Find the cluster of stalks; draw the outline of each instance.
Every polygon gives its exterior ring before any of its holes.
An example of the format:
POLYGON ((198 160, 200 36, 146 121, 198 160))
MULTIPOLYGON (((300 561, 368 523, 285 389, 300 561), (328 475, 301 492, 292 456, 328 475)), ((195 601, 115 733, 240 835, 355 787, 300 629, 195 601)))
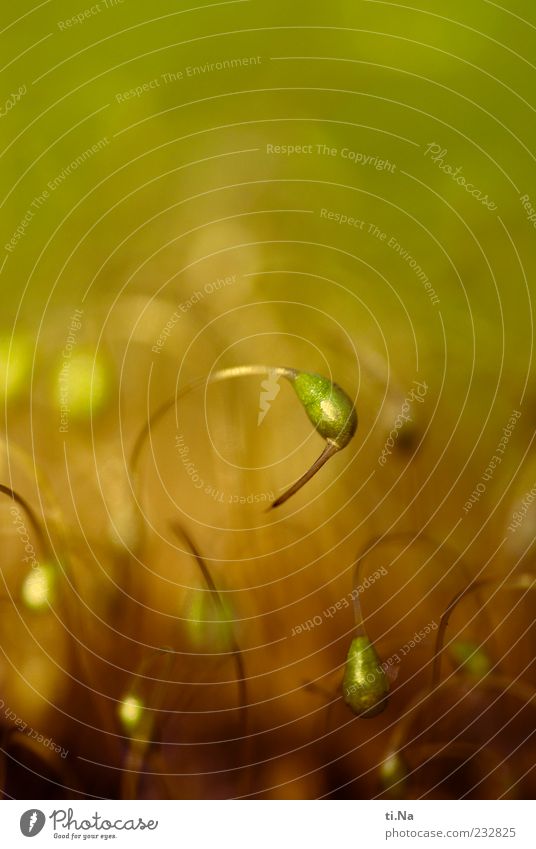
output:
MULTIPOLYGON (((528 570, 483 577, 450 546, 420 529, 414 533, 389 532, 369 539, 355 559, 351 591, 353 620, 338 642, 346 642, 347 656, 325 677, 296 684, 295 698, 301 712, 301 697, 321 699, 310 711, 316 734, 304 763, 324 772, 318 795, 414 797, 459 795, 453 788, 462 786, 466 795, 520 796, 527 792, 532 777, 525 761, 522 733, 535 706, 530 663, 513 673, 511 661, 526 633, 505 650, 492 611, 497 597, 508 596, 513 612, 534 589, 536 580, 528 570), (406 552, 427 552, 424 566, 456 580, 458 588, 441 610, 434 610, 433 638, 419 668, 382 657, 382 645, 396 646, 396 625, 367 607, 365 566, 372 557, 384 557, 391 576, 397 574, 399 554, 406 552), (449 635, 449 623, 459 614, 462 625, 449 635), (396 557, 383 555, 389 545, 398 551, 396 557), (486 637, 467 638, 467 633, 480 634, 485 626, 486 637), (373 637, 370 624, 378 614, 373 637)), ((79 538, 66 527, 48 481, 38 480, 43 518, 13 486, 0 484, 0 493, 27 518, 30 538, 38 553, 31 584, 26 570, 19 582, 27 588, 9 603, 25 608, 23 617, 49 616, 62 624, 70 639, 67 661, 69 684, 58 708, 61 720, 52 725, 60 752, 40 746, 14 722, 3 718, 0 787, 6 797, 21 795, 22 776, 32 773, 30 796, 135 798, 185 795, 185 786, 209 725, 215 731, 218 754, 213 763, 202 760, 191 794, 248 797, 269 795, 270 745, 262 741, 264 729, 251 688, 256 676, 238 635, 237 621, 193 533, 177 518, 169 523, 181 560, 195 563, 201 585, 196 617, 201 634, 199 654, 192 650, 192 632, 186 640, 184 622, 169 628, 169 642, 149 648, 141 639, 134 656, 125 656, 122 632, 136 634, 130 608, 119 591, 108 607, 119 642, 112 665, 90 648, 92 637, 84 612, 92 568, 79 538), (192 666, 231 661, 234 672, 216 688, 211 710, 191 710, 196 681, 183 682, 182 665, 187 654, 192 666), (198 724, 196 740, 174 738, 178 718, 192 716, 198 724), (102 680, 115 677, 121 686, 115 698, 107 694, 102 680), (94 756, 78 740, 85 733, 94 756), (171 766, 178 762, 185 765, 178 775, 171 766)), ((294 369, 259 365, 223 369, 190 384, 151 415, 134 442, 128 467, 132 490, 131 519, 137 526, 138 551, 121 550, 114 553, 118 586, 127 597, 134 591, 144 540, 143 499, 143 462, 145 446, 158 438, 158 425, 189 393, 222 381, 274 374, 289 381, 325 448, 310 469, 270 505, 270 512, 298 493, 330 458, 350 444, 358 424, 352 399, 330 379, 294 369)), ((22 451, 11 447, 12 457, 22 464, 29 464, 22 451)), ((426 599, 415 599, 414 612, 431 608, 426 599)), ((115 639, 107 622, 108 646, 115 639)), ((297 783, 303 796, 312 791, 297 783)), ((283 781, 280 795, 288 795, 283 781)))

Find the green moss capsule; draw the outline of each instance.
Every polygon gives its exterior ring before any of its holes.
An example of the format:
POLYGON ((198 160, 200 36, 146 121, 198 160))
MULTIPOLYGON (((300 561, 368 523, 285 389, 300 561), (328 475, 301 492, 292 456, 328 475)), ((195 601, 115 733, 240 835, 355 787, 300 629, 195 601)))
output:
MULTIPOLYGON (((286 491, 272 502, 270 509, 277 507, 285 502, 302 488, 323 466, 335 454, 348 445, 357 430, 358 420, 352 400, 339 386, 321 375, 284 366, 269 366, 262 364, 238 366, 220 369, 211 373, 208 378, 194 380, 182 389, 179 395, 167 400, 151 417, 144 426, 136 441, 132 454, 132 468, 137 465, 141 450, 155 424, 174 408, 178 400, 194 389, 202 386, 237 378, 256 376, 268 376, 272 392, 274 378, 283 377, 292 384, 312 424, 325 441, 324 451, 305 473, 286 491)), ((267 398, 265 393, 261 393, 261 404, 262 412, 257 422, 261 423, 267 410, 266 403, 274 397, 267 398)))
POLYGON ((340 450, 348 444, 355 433, 357 428, 357 415, 353 404, 349 396, 339 386, 328 379, 317 374, 306 372, 297 372, 293 384, 298 397, 303 405, 310 420, 315 428, 324 439, 330 442, 340 450))
POLYGON ((313 373, 284 369, 284 375, 293 385, 297 395, 314 427, 326 442, 324 450, 320 456, 300 479, 272 503, 271 507, 274 508, 282 504, 308 482, 330 458, 349 443, 357 429, 357 415, 351 399, 338 385, 326 378, 313 373))
POLYGON ((356 715, 366 718, 371 718, 382 712, 387 706, 389 686, 387 677, 381 666, 380 659, 373 645, 366 636, 362 635, 353 639, 348 653, 342 685, 344 701, 356 715))

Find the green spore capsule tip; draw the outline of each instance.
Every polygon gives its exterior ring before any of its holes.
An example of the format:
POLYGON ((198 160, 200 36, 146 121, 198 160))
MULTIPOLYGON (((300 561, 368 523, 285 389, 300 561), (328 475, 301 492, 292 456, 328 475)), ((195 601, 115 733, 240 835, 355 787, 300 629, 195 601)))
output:
POLYGON ((373 645, 366 636, 358 636, 352 640, 347 658, 342 685, 344 701, 356 715, 365 718, 371 718, 382 712, 387 706, 389 690, 389 686, 387 677, 381 666, 380 659, 373 645))
POLYGON ((297 372, 292 382, 296 392, 310 420, 315 428, 323 438, 331 443, 339 450, 345 447, 351 440, 357 429, 357 415, 352 401, 343 389, 328 379, 317 374, 306 372, 297 372))

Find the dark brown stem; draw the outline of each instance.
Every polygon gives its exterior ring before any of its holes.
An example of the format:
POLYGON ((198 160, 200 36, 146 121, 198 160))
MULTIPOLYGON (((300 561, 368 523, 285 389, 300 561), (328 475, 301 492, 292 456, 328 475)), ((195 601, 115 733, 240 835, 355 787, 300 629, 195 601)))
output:
POLYGON ((501 583, 501 578, 490 578, 477 581, 457 593, 446 608, 441 617, 434 649, 431 691, 438 685, 440 678, 442 654, 445 634, 451 614, 459 603, 466 597, 485 587, 497 586, 498 590, 524 590, 528 591, 535 588, 536 578, 528 574, 523 574, 511 580, 501 583))
POLYGON ((340 450, 333 442, 328 442, 325 447, 322 453, 305 474, 301 477, 287 490, 272 503, 268 509, 269 510, 276 508, 285 502, 305 485, 322 467, 331 457, 340 450))
MULTIPOLYGON (((428 547, 432 551, 445 559, 445 554, 449 554, 453 558, 453 563, 459 563, 468 580, 470 580, 470 572, 467 564, 455 550, 444 542, 439 543, 426 533, 420 532, 416 534, 410 530, 406 532, 400 532, 386 536, 378 535, 366 544, 358 556, 354 569, 354 587, 360 585, 361 579, 363 562, 374 549, 385 544, 408 541, 410 543, 424 542, 428 547)), ((357 629, 364 631, 362 615, 359 599, 354 599, 354 607, 357 629)))
POLYGON ((176 395, 162 403, 146 422, 135 441, 130 460, 130 467, 135 476, 143 447, 153 427, 158 424, 161 420, 176 403, 192 391, 204 385, 208 386, 226 380, 241 377, 277 374, 292 381, 296 374, 296 370, 286 367, 272 367, 261 365, 245 365, 220 369, 205 377, 195 379, 182 388, 176 395))
POLYGON ((14 490, 6 485, 0 484, 0 492, 11 498, 14 501, 23 509, 39 539, 40 545, 44 553, 51 555, 51 547, 43 531, 42 526, 36 514, 25 499, 14 490))
MULTIPOLYGON (((138 799, 138 785, 148 751, 155 741, 153 732, 155 724, 155 712, 162 703, 164 695, 168 688, 169 681, 160 679, 155 683, 154 693, 155 697, 150 708, 144 708, 145 717, 140 726, 135 732, 137 736, 130 739, 121 780, 121 799, 138 799)), ((168 675, 174 654, 171 648, 165 647, 152 653, 141 661, 129 692, 135 695, 141 690, 140 683, 145 677, 147 670, 164 655, 166 661, 164 671, 164 678, 168 675)))
MULTIPOLYGON (((226 616, 226 609, 224 603, 207 566, 190 536, 178 523, 172 521, 171 526, 176 535, 183 538, 186 542, 192 553, 201 572, 204 581, 222 615, 226 616)), ((243 719, 244 736, 247 737, 248 718, 247 701, 247 689, 245 669, 242 653, 234 634, 234 629, 231 627, 231 652, 234 658, 237 674, 237 684, 239 691, 239 698, 243 719)))
MULTIPOLYGON (((388 757, 404 757, 405 753, 410 747, 421 746, 423 742, 417 743, 430 728, 436 724, 438 720, 431 721, 429 703, 434 699, 434 692, 430 690, 425 693, 421 690, 409 704, 396 726, 388 750, 388 757), (412 739, 408 741, 409 733, 412 725, 415 721, 416 714, 418 710, 425 712, 426 722, 420 724, 412 739)), ((472 685, 471 692, 477 688, 510 693, 525 705, 532 705, 536 708, 536 690, 520 681, 497 676, 490 676, 472 685)), ((442 744, 442 748, 448 751, 458 743, 457 739, 451 740, 442 744)), ((459 686, 459 682, 445 682, 442 686, 448 689, 459 686)))
MULTIPOLYGON (((250 772, 248 768, 250 763, 251 738, 249 734, 248 721, 249 717, 248 708, 247 677, 241 649, 236 639, 233 626, 231 628, 231 652, 233 656, 236 668, 236 681, 239 693, 239 700, 242 717, 242 732, 244 747, 244 763, 243 767, 244 785, 244 795, 248 795, 250 787, 250 772)), ((174 522, 172 527, 176 535, 184 539, 194 556, 205 583, 222 615, 226 617, 227 615, 225 606, 208 568, 191 537, 178 523, 174 522)))

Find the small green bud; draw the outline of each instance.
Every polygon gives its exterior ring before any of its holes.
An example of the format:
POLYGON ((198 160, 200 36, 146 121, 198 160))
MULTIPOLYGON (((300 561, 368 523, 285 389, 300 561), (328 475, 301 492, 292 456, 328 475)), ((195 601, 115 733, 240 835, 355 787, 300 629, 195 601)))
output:
POLYGON ((119 718, 123 727, 129 732, 133 732, 139 724, 143 715, 144 706, 141 700, 137 697, 133 695, 128 695, 119 703, 118 710, 119 718))
POLYGON ((347 445, 357 430, 357 416, 353 403, 347 394, 339 386, 328 379, 317 374, 306 372, 297 372, 292 382, 299 399, 303 405, 310 420, 315 428, 323 438, 341 449, 347 445))
POLYGON ((193 594, 187 609, 187 628, 191 642, 196 648, 215 651, 225 651, 229 649, 232 643, 233 627, 233 613, 227 602, 223 601, 219 605, 209 591, 197 590, 193 594))
POLYGON ((491 666, 490 660, 485 652, 481 649, 479 645, 471 641, 456 641, 450 647, 450 654, 459 667, 472 678, 479 679, 483 678, 490 672, 491 666))
POLYGON ((21 594, 23 602, 30 610, 37 611, 43 610, 51 603, 54 593, 54 586, 56 575, 56 571, 50 564, 41 564, 32 568, 28 573, 24 579, 21 590, 21 594))
POLYGON ((389 791, 389 795, 401 798, 404 796, 404 792, 407 779, 407 767, 401 755, 396 752, 391 752, 380 766, 380 777, 384 790, 389 791))
POLYGON ((387 676, 381 667, 380 659, 373 645, 366 636, 358 636, 352 640, 347 658, 342 685, 344 701, 356 715, 366 718, 371 718, 382 712, 387 706, 389 687, 387 676))

